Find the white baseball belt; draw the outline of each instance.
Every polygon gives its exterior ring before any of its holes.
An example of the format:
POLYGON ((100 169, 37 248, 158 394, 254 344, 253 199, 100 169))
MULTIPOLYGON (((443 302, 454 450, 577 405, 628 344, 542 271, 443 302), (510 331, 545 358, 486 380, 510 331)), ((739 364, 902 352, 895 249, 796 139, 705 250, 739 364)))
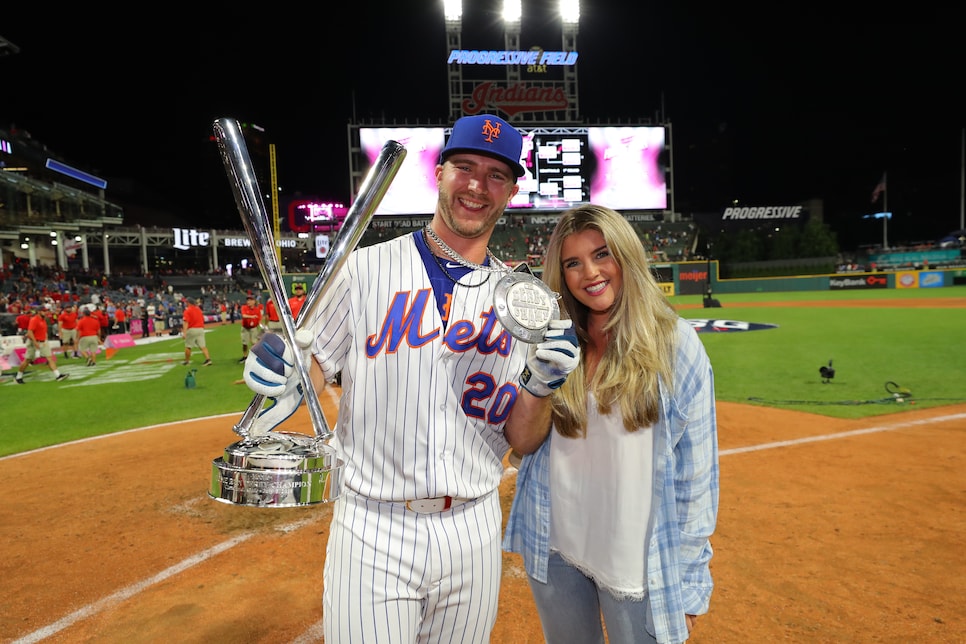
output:
POLYGON ((409 500, 406 501, 406 507, 410 510, 419 513, 436 513, 444 511, 476 499, 445 496, 432 498, 409 500))

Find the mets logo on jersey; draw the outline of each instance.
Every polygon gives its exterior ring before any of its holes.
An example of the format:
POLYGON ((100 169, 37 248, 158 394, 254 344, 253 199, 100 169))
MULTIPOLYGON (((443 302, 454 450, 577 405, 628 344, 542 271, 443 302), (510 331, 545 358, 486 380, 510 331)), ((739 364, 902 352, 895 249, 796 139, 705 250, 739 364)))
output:
MULTIPOLYGON (((439 326, 421 335, 422 321, 428 317, 428 307, 433 300, 431 289, 423 289, 418 291, 410 306, 409 293, 402 292, 395 294, 379 333, 368 336, 366 346, 367 357, 375 357, 384 351, 388 353, 395 353, 404 340, 410 348, 418 348, 436 339, 440 334, 439 326)), ((509 356, 511 347, 511 335, 499 326, 494 310, 490 308, 480 314, 481 323, 478 327, 472 320, 462 320, 451 322, 442 340, 453 352, 460 353, 473 349, 483 354, 497 353, 503 356, 509 356), (499 333, 492 337, 498 327, 499 333)))
MULTIPOLYGON (((503 360, 492 360, 496 355, 506 359, 511 353, 513 338, 498 322, 494 306, 479 313, 477 322, 467 319, 451 321, 442 337, 443 345, 455 354, 475 352, 470 361, 474 366, 457 385, 463 387, 459 405, 467 417, 480 419, 490 424, 499 424, 505 422, 519 394, 515 381, 503 381, 507 374, 499 376, 487 371, 486 364, 494 367, 503 360)), ((378 332, 366 337, 366 354, 370 359, 394 354, 400 349, 417 349, 439 338, 442 332, 440 326, 432 327, 432 307, 436 304, 431 289, 418 290, 410 303, 410 292, 397 293, 393 298, 383 323, 378 332), (429 320, 425 326, 431 330, 423 332, 423 320, 429 320)))

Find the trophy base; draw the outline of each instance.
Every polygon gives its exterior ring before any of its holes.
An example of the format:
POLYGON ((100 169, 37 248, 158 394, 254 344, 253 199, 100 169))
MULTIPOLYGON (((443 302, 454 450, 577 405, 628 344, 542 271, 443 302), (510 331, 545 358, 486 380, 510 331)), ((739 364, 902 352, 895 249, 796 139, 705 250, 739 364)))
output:
POLYGON ((302 434, 286 432, 270 432, 264 435, 239 441, 226 448, 224 455, 213 460, 209 497, 226 504, 261 507, 293 507, 313 505, 333 501, 341 494, 344 463, 336 455, 332 448, 314 438, 302 434))

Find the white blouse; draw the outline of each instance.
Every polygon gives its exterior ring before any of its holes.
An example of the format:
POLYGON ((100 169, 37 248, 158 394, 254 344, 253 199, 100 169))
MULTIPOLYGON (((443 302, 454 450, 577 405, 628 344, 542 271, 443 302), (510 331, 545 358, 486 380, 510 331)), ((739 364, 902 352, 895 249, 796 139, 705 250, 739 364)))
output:
POLYGON ((550 444, 550 479, 551 509, 550 546, 565 559, 619 599, 641 599, 646 595, 644 546, 650 517, 653 485, 653 427, 647 427, 631 433, 624 429, 619 407, 614 405, 609 415, 600 416, 593 394, 588 394, 588 429, 585 438, 568 439, 556 434, 550 444))

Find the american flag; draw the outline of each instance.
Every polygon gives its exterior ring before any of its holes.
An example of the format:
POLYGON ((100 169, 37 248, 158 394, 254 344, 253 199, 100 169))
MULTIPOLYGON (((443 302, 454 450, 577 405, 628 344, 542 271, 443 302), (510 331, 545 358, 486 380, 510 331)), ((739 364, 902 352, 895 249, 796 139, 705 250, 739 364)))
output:
POLYGON ((874 203, 878 200, 881 193, 885 192, 887 185, 886 171, 884 172, 881 179, 878 183, 874 188, 871 195, 871 203, 874 203))

